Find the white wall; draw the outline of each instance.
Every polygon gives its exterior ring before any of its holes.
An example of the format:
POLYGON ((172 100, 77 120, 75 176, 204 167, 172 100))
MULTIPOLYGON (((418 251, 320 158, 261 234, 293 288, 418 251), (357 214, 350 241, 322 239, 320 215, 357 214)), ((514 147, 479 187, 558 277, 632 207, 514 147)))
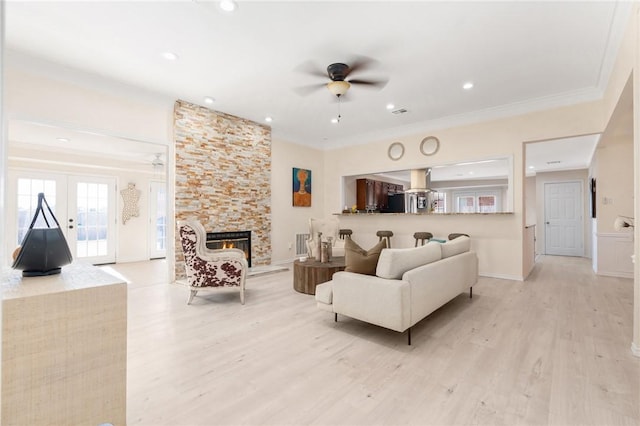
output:
MULTIPOLYGON (((6 64, 6 91, 4 104, 10 120, 23 120, 77 130, 90 131, 107 135, 157 144, 161 150, 166 149, 169 174, 168 181, 173 182, 173 152, 172 121, 173 101, 147 95, 134 88, 121 86, 105 80, 101 86, 98 78, 77 78, 78 83, 70 81, 70 73, 61 76, 55 72, 47 76, 40 70, 29 69, 18 59, 10 57, 6 64)), ((44 152, 16 153, 20 158, 45 159, 50 163, 10 162, 11 167, 35 167, 39 170, 46 170, 117 177, 119 188, 126 187, 128 182, 135 182, 138 189, 142 190, 142 197, 139 204, 141 216, 118 226, 118 238, 117 259, 120 263, 148 259, 148 181, 157 178, 139 165, 131 166, 113 164, 105 158, 85 158, 73 159, 73 153, 58 153, 44 152), (75 161, 85 167, 69 165, 75 161)), ((174 230, 172 202, 168 207, 167 238, 169 242, 167 257, 174 256, 172 243, 174 230)), ((122 198, 117 195, 117 213, 122 214, 122 198)), ((168 199, 173 200, 173 185, 168 186, 168 199)), ((10 141, 11 148, 20 147, 20 141, 10 141)))
POLYGON ((537 220, 536 207, 537 203, 536 192, 536 176, 530 176, 525 178, 525 187, 524 191, 525 205, 525 225, 537 225, 537 220))
MULTIPOLYGON (((524 181, 523 158, 523 142, 536 141, 600 132, 604 129, 605 122, 600 103, 592 102, 487 122, 446 129, 426 129, 421 133, 379 141, 373 141, 366 145, 349 147, 325 152, 325 174, 328 178, 325 187, 325 214, 337 213, 342 210, 341 176, 404 169, 409 169, 496 157, 513 157, 514 213, 510 215, 490 216, 483 215, 441 216, 426 218, 434 234, 443 235, 454 232, 464 232, 470 234, 476 242, 480 260, 480 272, 485 275, 523 278, 523 234, 525 222, 523 193, 524 181), (419 150, 420 141, 428 134, 436 135, 441 141, 439 153, 430 157, 423 156, 419 150), (391 161, 387 155, 389 144, 398 141, 405 145, 405 155, 398 161, 391 161)), ((400 234, 411 235, 416 231, 425 230, 413 223, 398 221, 393 222, 395 229, 383 218, 379 224, 371 225, 371 218, 359 223, 356 218, 341 215, 341 220, 348 221, 350 226, 343 226, 354 230, 354 235, 371 233, 376 226, 384 227, 400 234)))
POLYGON ((290 261, 295 258, 295 234, 309 232, 309 218, 322 218, 325 213, 324 200, 325 171, 323 165, 323 152, 309 147, 274 139, 272 143, 272 186, 271 191, 272 221, 271 238, 273 263, 281 263, 290 261), (312 173, 312 202, 311 207, 292 207, 293 182, 292 167, 310 169, 312 173))

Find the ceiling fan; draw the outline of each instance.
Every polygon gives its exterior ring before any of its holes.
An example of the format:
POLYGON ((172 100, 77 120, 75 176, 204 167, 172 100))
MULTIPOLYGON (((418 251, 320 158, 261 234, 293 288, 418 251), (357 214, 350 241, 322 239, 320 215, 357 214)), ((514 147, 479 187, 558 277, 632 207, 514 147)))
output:
POLYGON ((308 62, 297 69, 311 75, 327 77, 331 80, 327 83, 317 83, 312 85, 296 88, 295 91, 304 96, 312 92, 321 87, 326 86, 332 95, 336 96, 338 100, 345 95, 352 85, 358 85, 379 88, 383 88, 387 84, 387 79, 379 80, 372 80, 348 78, 353 73, 364 70, 368 68, 377 61, 369 58, 359 57, 350 63, 350 65, 343 63, 332 63, 327 67, 326 74, 321 71, 314 65, 308 62))
POLYGON ((164 163, 161 158, 162 153, 157 153, 156 152, 155 157, 152 161, 151 164, 154 170, 162 170, 164 167, 164 163))

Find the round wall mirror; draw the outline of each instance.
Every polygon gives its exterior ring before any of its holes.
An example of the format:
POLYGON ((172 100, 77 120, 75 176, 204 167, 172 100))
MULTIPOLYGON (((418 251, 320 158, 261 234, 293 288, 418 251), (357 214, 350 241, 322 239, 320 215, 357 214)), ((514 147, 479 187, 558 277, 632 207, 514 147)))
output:
POLYGON ((398 142, 394 142, 389 146, 388 153, 389 158, 393 160, 398 160, 403 156, 404 152, 404 147, 402 143, 398 142))
POLYGON ((428 156, 434 154, 438 151, 439 147, 439 139, 434 136, 428 136, 423 139, 420 145, 420 150, 423 154, 428 156))

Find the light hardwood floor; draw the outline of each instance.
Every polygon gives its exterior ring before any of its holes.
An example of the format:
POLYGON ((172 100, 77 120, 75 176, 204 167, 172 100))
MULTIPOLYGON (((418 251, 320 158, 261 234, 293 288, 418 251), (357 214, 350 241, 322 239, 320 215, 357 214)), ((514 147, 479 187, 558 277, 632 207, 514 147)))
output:
POLYGON ((407 346, 405 335, 341 316, 336 324, 331 314, 316 308, 313 296, 297 293, 292 288, 292 271, 251 278, 247 282, 246 305, 240 305, 238 291, 196 297, 191 307, 186 305, 188 289, 167 283, 164 261, 117 265, 113 268, 130 280, 129 292, 127 424, 132 425, 231 425, 240 424, 311 425, 636 425, 640 424, 640 360, 631 355, 633 281, 594 276, 587 259, 546 256, 537 266, 527 282, 480 278, 471 300, 464 293, 413 327, 412 346, 407 346))

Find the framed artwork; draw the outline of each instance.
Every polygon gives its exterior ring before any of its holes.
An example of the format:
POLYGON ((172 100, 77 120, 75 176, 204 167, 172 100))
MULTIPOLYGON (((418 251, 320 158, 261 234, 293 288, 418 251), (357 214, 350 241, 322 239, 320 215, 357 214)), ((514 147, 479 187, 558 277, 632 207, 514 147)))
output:
POLYGON ((311 170, 303 169, 294 167, 292 175, 293 189, 293 207, 310 207, 311 205, 312 194, 311 187, 311 170))

